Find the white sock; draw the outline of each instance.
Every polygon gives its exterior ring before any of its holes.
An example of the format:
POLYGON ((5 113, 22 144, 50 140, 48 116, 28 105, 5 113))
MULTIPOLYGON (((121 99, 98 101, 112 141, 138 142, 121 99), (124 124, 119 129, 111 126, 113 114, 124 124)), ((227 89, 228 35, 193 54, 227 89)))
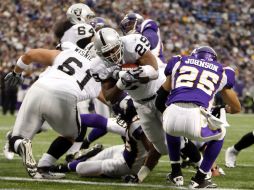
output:
POLYGON ((23 139, 17 139, 14 144, 14 149, 17 154, 18 152, 18 148, 23 139))
POLYGON ((118 134, 122 136, 125 136, 125 131, 126 129, 122 127, 117 124, 116 119, 112 118, 108 118, 107 127, 107 131, 110 132, 118 134))
POLYGON ((44 153, 38 163, 38 167, 46 167, 53 166, 56 162, 58 160, 51 155, 47 153, 44 153))
POLYGON ((82 142, 74 142, 73 144, 68 150, 66 154, 69 155, 69 154, 73 154, 79 151, 82 144, 82 142))

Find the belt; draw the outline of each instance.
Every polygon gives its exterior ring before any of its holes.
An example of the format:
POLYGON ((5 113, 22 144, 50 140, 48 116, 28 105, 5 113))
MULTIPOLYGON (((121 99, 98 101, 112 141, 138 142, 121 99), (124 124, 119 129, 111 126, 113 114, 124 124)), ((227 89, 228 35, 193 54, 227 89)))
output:
POLYGON ((138 100, 136 101, 139 102, 143 102, 143 103, 154 99, 156 96, 156 94, 153 95, 149 97, 138 100))

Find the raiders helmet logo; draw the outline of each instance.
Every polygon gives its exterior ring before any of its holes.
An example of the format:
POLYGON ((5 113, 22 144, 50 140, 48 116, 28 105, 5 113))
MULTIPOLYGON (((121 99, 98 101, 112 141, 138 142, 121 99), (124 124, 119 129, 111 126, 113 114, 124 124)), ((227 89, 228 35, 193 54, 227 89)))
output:
POLYGON ((80 16, 82 11, 82 9, 78 8, 73 11, 76 16, 80 16))

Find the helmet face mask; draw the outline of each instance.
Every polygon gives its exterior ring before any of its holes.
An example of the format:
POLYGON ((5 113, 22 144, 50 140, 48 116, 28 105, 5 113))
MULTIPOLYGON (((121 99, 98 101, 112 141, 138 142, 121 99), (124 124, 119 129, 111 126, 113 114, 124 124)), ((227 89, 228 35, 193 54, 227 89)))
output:
POLYGON ((120 24, 120 27, 124 35, 130 34, 138 32, 139 29, 141 24, 142 24, 143 20, 144 20, 142 16, 136 13, 130 13, 126 15, 123 19, 120 24))
POLYGON ((201 46, 197 48, 196 48, 192 51, 191 56, 194 56, 195 58, 202 59, 209 61, 216 61, 217 59, 217 54, 214 49, 208 46, 201 46))
POLYGON ((91 19, 95 17, 95 15, 93 11, 86 5, 81 3, 76 3, 78 4, 74 4, 68 8, 67 13, 67 17, 73 25, 74 24, 85 23, 89 23, 91 19))
POLYGON ((120 64, 122 63, 123 55, 123 45, 118 33, 113 29, 109 28, 103 28, 96 33, 94 43, 97 54, 109 65, 116 64, 120 64))

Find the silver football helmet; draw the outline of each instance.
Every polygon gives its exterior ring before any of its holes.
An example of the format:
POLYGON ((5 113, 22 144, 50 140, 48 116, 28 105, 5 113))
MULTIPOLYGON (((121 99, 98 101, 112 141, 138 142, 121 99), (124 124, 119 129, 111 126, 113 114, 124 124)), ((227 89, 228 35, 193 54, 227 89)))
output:
POLYGON ((67 19, 73 24, 85 23, 89 23, 91 19, 95 17, 95 13, 86 5, 82 3, 76 3, 78 4, 74 4, 69 7, 66 14, 67 14, 67 19))
POLYGON ((120 64, 122 63, 123 55, 123 45, 119 35, 114 29, 110 28, 101 28, 95 35, 94 42, 94 46, 96 50, 96 53, 110 65, 115 64, 120 64))

